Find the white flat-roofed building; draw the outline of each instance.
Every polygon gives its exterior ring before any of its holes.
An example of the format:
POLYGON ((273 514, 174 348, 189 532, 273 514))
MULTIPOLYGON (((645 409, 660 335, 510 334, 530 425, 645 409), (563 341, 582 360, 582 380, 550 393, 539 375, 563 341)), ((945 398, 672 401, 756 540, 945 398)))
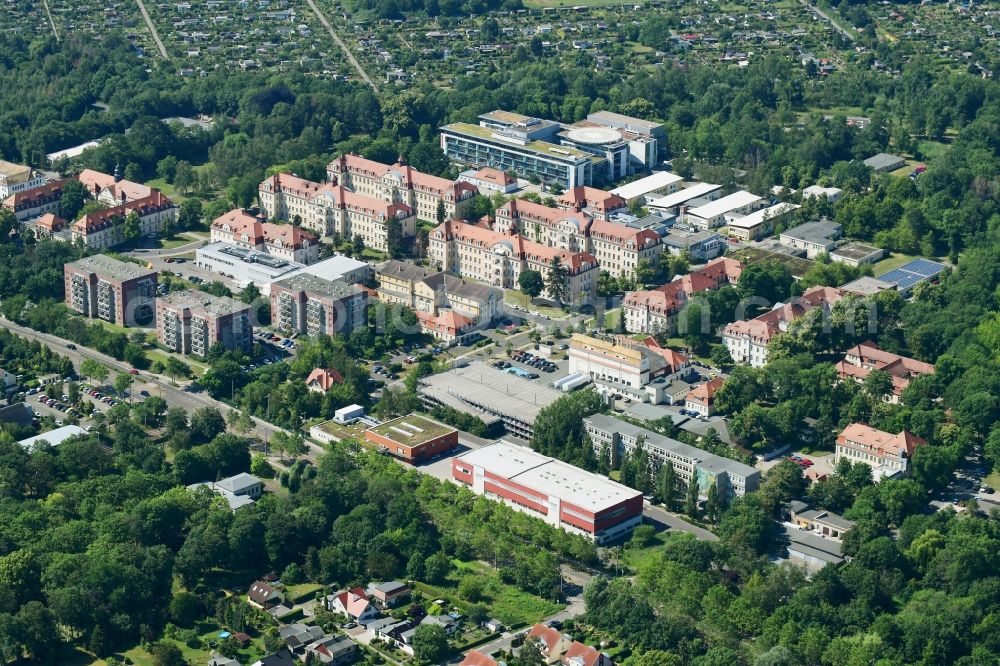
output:
POLYGON ((677 191, 683 181, 682 177, 672 172, 660 171, 632 182, 611 190, 611 193, 620 196, 629 204, 638 201, 643 204, 649 199, 653 199, 672 194, 677 191))
POLYGON ((829 252, 834 249, 836 245, 835 241, 841 234, 841 225, 828 220, 818 220, 805 223, 785 231, 779 237, 780 244, 797 249, 805 250, 807 258, 812 259, 825 252, 829 252))
POLYGON ((72 437, 83 435, 87 434, 85 430, 79 426, 70 424, 52 430, 20 441, 17 444, 28 451, 36 444, 42 441, 46 442, 52 446, 57 446, 72 437))
POLYGON ((540 518, 549 524, 603 543, 623 537, 642 522, 643 499, 640 492, 606 478, 540 454, 527 447, 516 445, 503 440, 497 443, 474 450, 452 460, 452 475, 454 480, 471 488, 475 493, 503 502, 514 509, 540 518))
POLYGON ((748 214, 759 208, 762 198, 749 192, 742 190, 726 196, 709 202, 686 211, 684 218, 688 225, 700 229, 712 229, 723 225, 731 219, 748 214))
POLYGON ((196 249, 196 265, 233 280, 238 288, 243 288, 252 283, 258 286, 263 294, 269 295, 271 283, 297 269, 303 265, 264 253, 223 242, 215 242, 196 249))
POLYGON ((722 186, 714 184, 697 182, 665 196, 648 202, 646 206, 650 211, 671 214, 677 214, 682 206, 694 199, 701 198, 712 200, 720 199, 722 186))
POLYGON ((812 198, 816 198, 825 196, 832 204, 840 199, 842 192, 841 188, 831 187, 825 187, 817 185, 813 185, 802 189, 802 196, 803 200, 812 198))
POLYGON ((770 207, 761 209, 739 218, 732 219, 729 223, 729 235, 744 241, 755 241, 770 235, 774 229, 775 222, 801 207, 796 204, 782 202, 770 207))

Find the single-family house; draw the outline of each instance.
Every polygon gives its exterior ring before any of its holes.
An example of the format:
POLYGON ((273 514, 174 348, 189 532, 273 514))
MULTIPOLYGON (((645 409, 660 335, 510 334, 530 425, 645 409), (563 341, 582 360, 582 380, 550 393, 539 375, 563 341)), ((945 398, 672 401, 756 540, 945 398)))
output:
POLYGON ((296 654, 301 654, 307 645, 323 637, 325 633, 322 628, 316 625, 307 625, 300 623, 287 624, 278 628, 280 638, 285 641, 286 647, 296 654))
POLYGON ((357 652, 357 643, 342 635, 338 636, 327 635, 311 643, 304 648, 303 654, 305 658, 312 655, 315 663, 327 666, 338 666, 353 663, 357 652))
POLYGON ((248 592, 248 601, 251 605, 266 610, 282 603, 284 599, 283 594, 268 583, 258 580, 253 583, 248 592))
POLYGON ((411 590, 406 584, 398 581, 389 581, 384 583, 374 584, 369 586, 366 591, 370 601, 372 601, 381 608, 389 608, 397 605, 403 602, 410 596, 411 590))
POLYGON ((533 640, 537 642, 547 664, 558 664, 573 642, 554 628, 540 623, 534 625, 528 633, 526 640, 533 640))
POLYGON ((265 656, 250 666, 296 666, 296 658, 291 652, 286 649, 283 649, 275 653, 267 656, 265 656))
POLYGON ((458 621, 448 615, 426 615, 420 622, 421 626, 427 624, 441 627, 448 636, 452 635, 459 629, 460 625, 458 621))
POLYGON ((334 386, 343 383, 344 379, 342 375, 335 369, 329 368, 315 368, 306 379, 305 383, 309 390, 315 392, 324 393, 334 386))
POLYGON ((327 597, 327 608, 330 612, 342 614, 360 623, 364 623, 368 620, 376 618, 380 614, 376 606, 372 604, 362 587, 356 587, 336 593, 327 597))
POLYGON ((563 666, 614 666, 614 663, 609 656, 599 651, 595 648, 582 643, 578 641, 573 641, 562 660, 563 666))
POLYGON ((504 662, 499 661, 492 657, 477 650, 473 650, 465 655, 465 657, 459 666, 505 666, 504 662))

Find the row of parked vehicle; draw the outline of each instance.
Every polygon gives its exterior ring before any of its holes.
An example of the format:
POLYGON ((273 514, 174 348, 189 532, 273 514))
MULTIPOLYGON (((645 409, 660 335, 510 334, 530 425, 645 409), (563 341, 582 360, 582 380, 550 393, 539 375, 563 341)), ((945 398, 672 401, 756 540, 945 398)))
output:
POLYGON ((527 352, 519 351, 514 354, 512 358, 516 361, 532 367, 537 368, 549 373, 555 372, 557 365, 551 361, 527 352))

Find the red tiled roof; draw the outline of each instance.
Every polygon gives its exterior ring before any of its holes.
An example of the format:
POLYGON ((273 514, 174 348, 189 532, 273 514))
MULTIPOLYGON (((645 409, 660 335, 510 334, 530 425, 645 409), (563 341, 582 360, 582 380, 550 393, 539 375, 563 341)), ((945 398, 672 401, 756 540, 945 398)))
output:
POLYGON ((451 336, 455 336, 461 333, 469 326, 474 323, 474 320, 466 316, 460 314, 452 310, 445 310, 436 316, 430 313, 424 312, 417 312, 416 315, 422 327, 431 331, 443 332, 451 336))
POLYGON ((357 619, 366 611, 370 604, 367 596, 362 588, 358 587, 343 591, 335 595, 349 616, 357 619))
POLYGON ((690 360, 682 354, 670 348, 661 346, 653 336, 648 336, 642 340, 642 344, 651 350, 663 357, 669 367, 675 371, 688 365, 690 360))
POLYGON ((590 227, 590 237, 598 238, 624 246, 631 241, 635 249, 643 249, 658 244, 661 239, 657 233, 649 229, 641 230, 610 222, 598 220, 592 223, 590 227))
POLYGON ((234 209, 214 220, 212 224, 213 229, 225 230, 226 225, 234 237, 241 237, 244 233, 249 237, 249 243, 256 245, 263 244, 274 245, 280 243, 283 247, 297 249, 316 243, 316 236, 300 227, 289 224, 277 224, 265 222, 245 211, 238 209, 234 209))
POLYGON ((728 324, 723 331, 723 335, 729 337, 749 337, 757 341, 766 343, 775 335, 781 331, 781 324, 793 321, 816 307, 830 306, 841 300, 844 294, 843 290, 836 288, 821 286, 809 288, 801 297, 795 299, 751 320, 742 320, 728 324))
POLYGON ((503 171, 489 167, 485 167, 474 173, 472 177, 480 180, 494 183, 500 185, 505 186, 516 183, 516 179, 512 178, 510 175, 503 171))
POLYGON ((19 206, 22 206, 38 199, 43 199, 61 191, 63 186, 69 179, 63 179, 46 183, 38 187, 25 190, 12 194, 3 200, 3 205, 10 209, 14 209, 19 206))
POLYGON ((450 193, 454 200, 459 200, 467 194, 472 195, 477 191, 470 183, 458 182, 421 172, 402 162, 398 162, 392 165, 388 165, 365 158, 355 154, 348 153, 340 156, 328 165, 328 170, 334 171, 337 166, 343 171, 360 174, 373 178, 381 178, 390 173, 396 174, 404 187, 428 192, 440 197, 450 193))
POLYGON ((563 663, 572 666, 597 666, 602 660, 602 654, 593 647, 584 644, 574 640, 563 659, 563 663))
POLYGON ((498 666, 498 662, 491 657, 482 653, 477 650, 473 650, 467 654, 459 666, 498 666))
POLYGON ((520 219, 539 223, 549 226, 570 221, 581 233, 586 233, 592 222, 591 218, 582 212, 562 210, 546 206, 524 199, 512 199, 497 209, 502 218, 504 211, 509 219, 520 219))
POLYGON ((66 224, 65 220, 51 213, 47 213, 47 214, 40 216, 35 223, 36 226, 45 229, 50 232, 58 231, 64 228, 66 224))
POLYGON ((927 441, 904 430, 896 435, 873 428, 864 423, 851 423, 840 434, 837 439, 838 444, 850 446, 852 441, 874 450, 879 455, 883 455, 888 452, 895 454, 905 453, 906 457, 912 457, 914 451, 917 447, 927 445, 927 441))
POLYGON ((130 211, 135 211, 142 216, 155 209, 160 209, 172 205, 172 201, 155 188, 149 196, 129 201, 123 204, 110 207, 91 212, 74 222, 72 226, 73 230, 79 233, 89 233, 98 228, 105 226, 117 217, 125 217, 130 211))
POLYGON ((721 377, 717 377, 705 383, 697 386, 689 392, 687 398, 694 400, 707 405, 714 399, 714 394, 725 384, 725 379, 721 377))
POLYGON ((565 192, 557 201, 558 205, 565 208, 590 209, 604 213, 621 209, 627 207, 627 202, 620 196, 600 189, 586 186, 577 186, 565 192))
POLYGON ((442 233, 446 241, 455 241, 484 248, 488 248, 501 244, 506 245, 514 256, 540 264, 550 264, 555 257, 559 257, 561 264, 573 274, 593 268, 598 262, 593 255, 583 252, 573 252, 540 244, 526 239, 516 234, 504 234, 478 225, 468 224, 453 219, 445 222, 434 230, 442 233))
POLYGON ((539 640, 543 649, 544 654, 550 657, 555 656, 554 652, 558 649, 562 640, 562 634, 557 630, 540 623, 534 625, 528 633, 527 638, 534 638, 539 640))
POLYGON ((305 381, 307 386, 311 386, 315 383, 320 388, 324 391, 328 391, 333 386, 344 382, 342 375, 335 369, 326 369, 316 368, 310 374, 305 381))

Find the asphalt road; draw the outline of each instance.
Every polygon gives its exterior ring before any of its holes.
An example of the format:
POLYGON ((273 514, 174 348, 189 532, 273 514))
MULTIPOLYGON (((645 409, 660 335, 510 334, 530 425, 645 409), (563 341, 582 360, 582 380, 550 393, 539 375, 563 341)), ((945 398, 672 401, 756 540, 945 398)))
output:
MULTIPOLYGON (((25 338, 36 340, 44 344, 54 351, 70 358, 77 370, 84 359, 93 359, 105 365, 115 372, 128 372, 132 369, 130 365, 89 348, 81 347, 69 350, 67 341, 52 335, 39 332, 19 325, 4 318, 0 318, 0 325, 25 338)), ((165 378, 142 370, 136 377, 138 382, 144 383, 152 388, 150 392, 163 397, 170 406, 180 406, 190 412, 199 408, 209 406, 217 408, 225 414, 232 408, 204 393, 193 393, 185 391, 165 378)), ((253 432, 267 442, 279 429, 290 435, 292 433, 252 416, 255 426, 253 432)), ((309 443, 310 450, 306 457, 313 460, 323 449, 309 443)))

